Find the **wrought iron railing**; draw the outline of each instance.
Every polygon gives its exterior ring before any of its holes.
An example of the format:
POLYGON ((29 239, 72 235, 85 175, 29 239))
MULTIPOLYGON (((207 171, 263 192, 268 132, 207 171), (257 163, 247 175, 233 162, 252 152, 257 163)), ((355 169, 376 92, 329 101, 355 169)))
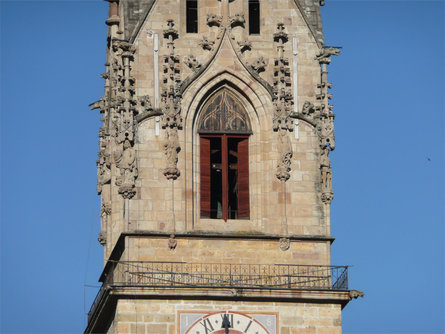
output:
POLYGON ((105 275, 103 285, 92 305, 89 315, 93 312, 102 296, 105 289, 110 286, 133 286, 156 287, 200 287, 219 288, 223 287, 240 288, 283 289, 318 290, 348 290, 348 266, 291 265, 281 264, 233 264, 209 263, 161 262, 133 261, 118 261, 111 263, 111 267, 105 275))

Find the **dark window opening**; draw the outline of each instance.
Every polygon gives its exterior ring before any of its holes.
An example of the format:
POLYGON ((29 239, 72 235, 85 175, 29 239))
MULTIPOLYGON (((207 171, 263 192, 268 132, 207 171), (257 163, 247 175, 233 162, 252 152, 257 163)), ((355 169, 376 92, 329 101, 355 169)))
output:
POLYGON ((248 136, 244 135, 230 135, 224 134, 218 135, 201 135, 201 217, 205 218, 220 219, 249 219, 249 212, 248 151, 248 136))
POLYGON ((186 3, 186 32, 189 33, 197 33, 198 31, 198 1, 196 0, 187 0, 186 3))
POLYGON ((248 6, 249 14, 249 34, 260 34, 260 5, 259 0, 249 0, 248 6))
POLYGON ((211 178, 211 199, 210 218, 222 218, 222 161, 221 142, 221 138, 210 138, 210 156, 211 178))
POLYGON ((200 212, 202 218, 223 219, 249 219, 250 215, 249 192, 249 162, 248 141, 251 130, 250 122, 244 106, 234 93, 228 89, 223 88, 210 97, 205 104, 200 119, 198 129, 200 136, 200 212))

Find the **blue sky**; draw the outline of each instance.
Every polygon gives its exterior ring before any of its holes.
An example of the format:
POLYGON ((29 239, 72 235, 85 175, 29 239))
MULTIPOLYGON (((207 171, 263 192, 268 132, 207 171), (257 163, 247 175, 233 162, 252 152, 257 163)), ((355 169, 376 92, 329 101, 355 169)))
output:
MULTIPOLYGON (((351 302, 343 311, 343 333, 445 333, 445 304, 445 248, 444 175, 445 3, 441 1, 351 1, 327 0, 322 10, 327 45, 343 46, 342 54, 334 59, 329 68, 336 122, 336 149, 331 155, 334 172, 335 199, 332 204, 332 233, 336 240, 332 247, 332 264, 353 265, 350 271, 350 287, 365 291, 365 298, 351 302)), ((107 4, 103 1, 4 1, 0 2, 1 68, 0 72, 1 132, 1 305, 1 333, 81 333, 86 325, 85 315, 97 290, 84 285, 97 286, 102 263, 102 250, 96 239, 99 229, 99 200, 95 193, 98 115, 87 106, 103 95, 103 81, 98 75, 104 71, 107 4)))

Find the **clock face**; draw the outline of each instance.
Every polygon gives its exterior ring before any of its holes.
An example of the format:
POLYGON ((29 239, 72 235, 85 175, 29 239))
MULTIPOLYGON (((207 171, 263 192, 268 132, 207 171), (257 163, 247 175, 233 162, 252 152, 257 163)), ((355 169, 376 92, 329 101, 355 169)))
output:
POLYGON ((247 314, 230 311, 224 311, 207 314, 182 313, 180 318, 181 326, 180 333, 183 334, 275 334, 276 322, 276 316, 269 314, 247 314))

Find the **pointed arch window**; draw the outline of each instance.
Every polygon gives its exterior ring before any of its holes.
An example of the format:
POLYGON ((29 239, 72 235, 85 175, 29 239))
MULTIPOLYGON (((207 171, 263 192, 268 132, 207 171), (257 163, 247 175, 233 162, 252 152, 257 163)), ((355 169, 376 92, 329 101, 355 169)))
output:
POLYGON ((200 175, 201 217, 216 219, 250 219, 248 145, 251 129, 250 122, 244 107, 236 96, 229 89, 223 88, 207 100, 204 106, 199 123, 198 131, 200 135, 200 175))

